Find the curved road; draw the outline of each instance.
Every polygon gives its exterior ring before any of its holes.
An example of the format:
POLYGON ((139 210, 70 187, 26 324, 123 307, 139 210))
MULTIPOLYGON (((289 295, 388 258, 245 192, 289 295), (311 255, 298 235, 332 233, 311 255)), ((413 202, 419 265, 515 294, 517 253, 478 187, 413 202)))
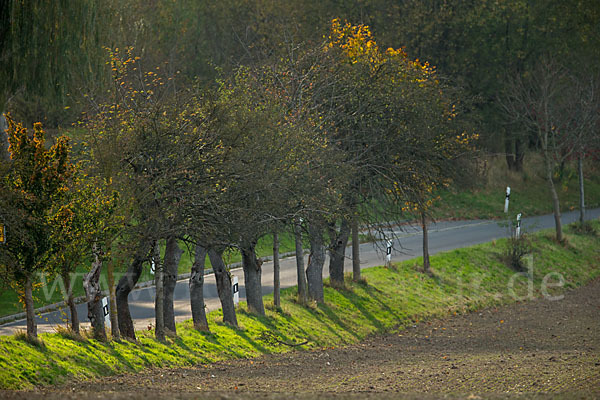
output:
MULTIPOLYGON (((438 222, 429 226, 429 248, 431 254, 487 242, 507 236, 507 228, 500 226, 498 221, 484 220, 456 221, 438 222)), ((422 251, 422 233, 420 228, 412 226, 404 226, 393 231, 394 240, 393 244, 392 261, 399 261, 418 257, 422 251)), ((136 329, 142 329, 154 324, 154 286, 133 291, 129 297, 130 307, 136 329)), ((187 280, 177 281, 174 297, 174 310, 177 323, 191 318, 188 284, 187 280)), ((361 268, 383 265, 385 261, 382 242, 361 244, 360 248, 361 268)), ((66 317, 63 312, 55 311, 37 316, 38 332, 53 332, 56 325, 64 325, 63 319, 66 317)), ((296 272, 295 257, 281 259, 281 288, 296 286, 296 272)), ((528 232, 555 227, 552 214, 543 216, 526 218, 522 220, 522 231, 528 232)), ((206 305, 209 311, 220 308, 214 277, 212 274, 206 276, 204 291, 206 305)), ((262 267, 263 295, 273 292, 273 262, 265 262, 262 267)), ((0 335, 12 334, 18 329, 26 329, 25 320, 19 320, 0 326, 0 335)), ((242 270, 238 269, 231 272, 238 277, 240 285, 240 301, 245 300, 242 270)), ((576 221, 579 215, 576 211, 562 214, 563 225, 576 221)), ((78 312, 81 320, 86 321, 87 309, 85 304, 78 304, 78 312)), ((600 209, 587 210, 587 219, 600 219, 600 209)), ((345 268, 351 271, 351 250, 348 246, 345 268)), ((83 322, 82 327, 88 327, 90 322, 83 322)), ((327 266, 324 266, 324 274, 328 273, 327 266)), ((392 236, 392 232, 388 231, 388 236, 392 236)))

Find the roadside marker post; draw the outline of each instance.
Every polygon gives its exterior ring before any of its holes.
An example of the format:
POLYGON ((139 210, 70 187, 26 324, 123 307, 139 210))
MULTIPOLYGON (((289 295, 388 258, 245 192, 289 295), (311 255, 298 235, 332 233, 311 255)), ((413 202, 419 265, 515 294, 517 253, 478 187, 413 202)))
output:
POLYGON ((521 219, 522 213, 519 213, 517 216, 517 223, 515 231, 516 238, 518 239, 520 238, 521 224, 521 219))
POLYGON ((105 326, 109 328, 111 327, 109 312, 108 297, 103 297, 102 300, 102 307, 104 318, 105 326))
POLYGON ((239 304, 239 289, 238 278, 237 276, 233 276, 232 279, 232 288, 233 296, 234 306, 238 306, 239 304))
POLYGON ((387 239, 386 258, 386 266, 389 267, 391 266, 391 262, 392 246, 392 241, 388 240, 387 239))
POLYGON ((509 203, 510 195, 511 191, 510 187, 507 186, 506 191, 505 202, 504 209, 504 213, 508 213, 509 203))
POLYGON ((155 274, 156 266, 156 264, 153 256, 151 259, 151 261, 150 274, 153 275, 155 274))

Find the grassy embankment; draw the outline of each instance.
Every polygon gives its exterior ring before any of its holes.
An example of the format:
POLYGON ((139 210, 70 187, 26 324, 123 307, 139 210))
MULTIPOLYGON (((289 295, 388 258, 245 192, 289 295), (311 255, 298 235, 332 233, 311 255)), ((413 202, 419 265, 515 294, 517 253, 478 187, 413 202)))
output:
MULTIPOLYGON (((503 240, 444 253, 432 257, 434 277, 418 272, 419 259, 398 264, 395 270, 378 267, 364 270, 365 283, 357 284, 347 281, 348 289, 339 291, 325 287, 325 304, 305 307, 296 303, 293 287, 282 292, 282 309, 273 309, 271 296, 266 298, 267 316, 259 317, 248 314, 244 304, 238 310, 239 330, 222 323, 222 315, 217 311, 209 314, 211 334, 194 331, 190 321, 178 324, 178 336, 161 343, 154 340, 153 331, 139 331, 137 343, 123 342, 102 343, 89 339, 75 340, 60 334, 41 334, 41 344, 31 344, 14 337, 0 337, 0 389, 24 389, 40 385, 57 384, 73 378, 82 379, 140 370, 144 368, 198 365, 226 359, 254 357, 264 354, 291 351, 289 347, 274 340, 296 343, 309 340, 302 348, 309 349, 338 346, 356 342, 373 333, 400 329, 417 321, 503 304, 527 297, 528 283, 523 275, 514 280, 514 291, 508 286, 516 272, 506 267, 501 260, 507 243, 503 240)), ((567 243, 560 245, 555 242, 551 230, 531 235, 533 250, 533 297, 542 296, 542 282, 547 273, 559 273, 565 280, 564 288, 550 288, 549 295, 559 295, 562 291, 579 286, 600 275, 600 236, 576 235, 570 227, 567 231, 567 243)), ((600 230, 600 221, 594 221, 595 228, 600 230)), ((548 282, 557 283, 556 275, 548 282)))
MULTIPOLYGON (((504 217, 503 210, 506 187, 511 186, 510 207, 510 214, 514 216, 520 212, 525 217, 553 213, 550 190, 544 177, 543 163, 538 155, 528 154, 525 159, 524 172, 518 173, 508 170, 503 156, 488 159, 481 177, 473 179, 479 183, 476 188, 469 190, 460 190, 444 191, 440 193, 441 199, 437 201, 432 212, 436 218, 471 219, 492 219, 504 217)), ((570 163, 565 166, 562 176, 555 175, 555 184, 563 212, 579 209, 579 182, 574 163, 570 163)), ((600 206, 600 164, 590 161, 586 162, 585 173, 585 189, 586 207, 591 208, 600 206)))

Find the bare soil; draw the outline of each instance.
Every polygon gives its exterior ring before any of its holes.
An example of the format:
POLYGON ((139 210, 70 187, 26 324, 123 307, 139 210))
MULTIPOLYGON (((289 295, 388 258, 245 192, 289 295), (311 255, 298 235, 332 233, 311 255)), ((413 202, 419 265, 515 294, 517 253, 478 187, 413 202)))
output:
POLYGON ((134 399, 161 398, 228 399, 240 398, 261 399, 299 398, 304 399, 337 398, 472 398, 600 398, 600 279, 584 287, 567 293, 563 300, 553 301, 542 299, 445 319, 420 323, 404 331, 372 337, 358 344, 342 348, 328 348, 315 351, 298 351, 286 354, 186 368, 151 370, 136 374, 110 377, 94 381, 74 382, 60 387, 46 388, 36 392, 0 392, 0 397, 11 398, 69 399, 74 398, 117 398, 134 399))

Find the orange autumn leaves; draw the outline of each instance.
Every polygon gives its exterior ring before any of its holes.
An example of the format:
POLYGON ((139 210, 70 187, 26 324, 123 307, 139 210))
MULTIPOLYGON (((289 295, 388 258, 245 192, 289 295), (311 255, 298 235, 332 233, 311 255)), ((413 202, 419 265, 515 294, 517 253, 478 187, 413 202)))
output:
POLYGON ((430 66, 428 62, 422 63, 418 60, 410 60, 407 54, 402 48, 394 49, 391 47, 382 52, 374 39, 369 27, 363 24, 357 25, 353 25, 347 22, 341 23, 339 19, 334 19, 331 24, 331 28, 325 50, 330 49, 337 48, 341 49, 351 63, 354 64, 359 62, 369 64, 373 73, 382 65, 388 62, 401 62, 404 66, 405 78, 411 76, 418 81, 424 81, 433 76, 435 68, 430 66))

